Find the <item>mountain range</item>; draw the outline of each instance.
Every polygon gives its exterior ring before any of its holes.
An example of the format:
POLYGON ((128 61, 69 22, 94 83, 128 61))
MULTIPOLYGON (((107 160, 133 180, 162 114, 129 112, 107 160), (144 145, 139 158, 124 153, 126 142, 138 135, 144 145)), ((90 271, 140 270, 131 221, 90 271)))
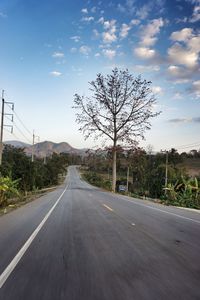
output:
MULTIPOLYGON (((66 153, 75 154, 79 155, 84 156, 87 149, 78 149, 73 147, 68 143, 66 142, 56 143, 49 141, 43 141, 45 142, 36 143, 34 146, 34 154, 35 156, 43 158, 43 157, 52 155, 54 153, 60 154, 61 153, 66 153)), ((12 141, 5 141, 4 144, 10 145, 19 148, 24 148, 25 153, 30 156, 32 153, 32 145, 24 143, 24 142, 14 140, 12 141)))

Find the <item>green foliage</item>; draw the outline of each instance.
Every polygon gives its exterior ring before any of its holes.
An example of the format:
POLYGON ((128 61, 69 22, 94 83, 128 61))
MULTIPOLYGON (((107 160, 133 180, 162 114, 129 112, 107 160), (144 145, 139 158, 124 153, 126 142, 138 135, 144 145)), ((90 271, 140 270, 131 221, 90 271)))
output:
POLYGON ((3 153, 3 157, 2 164, 0 167, 0 173, 3 178, 10 178, 11 182, 16 182, 19 184, 17 186, 19 191, 23 193, 59 184, 60 180, 60 176, 64 175, 66 172, 66 168, 70 160, 75 161, 75 157, 71 157, 70 155, 62 153, 62 154, 54 154, 50 157, 48 157, 45 164, 43 159, 35 158, 35 162, 31 162, 31 158, 25 154, 23 149, 14 147, 9 145, 5 145, 3 153))
MULTIPOLYGON (((124 178, 126 182, 127 174, 127 169, 129 166, 129 192, 133 195, 137 195, 143 197, 147 197, 161 199, 167 204, 200 208, 199 192, 200 178, 190 178, 183 166, 184 157, 190 157, 191 155, 195 156, 195 164, 200 152, 192 151, 192 154, 179 154, 173 147, 168 154, 168 180, 167 193, 164 189, 165 183, 166 159, 166 154, 161 152, 156 154, 148 153, 140 148, 136 148, 128 150, 125 150, 118 146, 117 151, 117 179, 124 178)), ((108 180, 111 176, 111 152, 109 148, 106 148, 105 151, 99 150, 95 152, 92 152, 83 160, 87 166, 89 171, 95 173, 95 177, 92 173, 88 181, 97 186, 103 186, 103 180, 98 178, 98 174, 103 174, 108 180)))
POLYGON ((180 181, 178 181, 174 184, 170 183, 168 185, 165 189, 167 193, 166 195, 165 202, 168 204, 178 205, 188 207, 200 208, 200 189, 199 184, 197 178, 186 178, 182 177, 180 181))
POLYGON ((111 182, 108 180, 106 180, 100 175, 95 172, 85 172, 83 175, 84 179, 88 181, 89 183, 98 187, 104 188, 108 190, 111 190, 111 182))
POLYGON ((7 201, 9 198, 19 196, 18 186, 19 180, 13 180, 9 177, 0 177, 0 206, 5 206, 7 203, 7 201))

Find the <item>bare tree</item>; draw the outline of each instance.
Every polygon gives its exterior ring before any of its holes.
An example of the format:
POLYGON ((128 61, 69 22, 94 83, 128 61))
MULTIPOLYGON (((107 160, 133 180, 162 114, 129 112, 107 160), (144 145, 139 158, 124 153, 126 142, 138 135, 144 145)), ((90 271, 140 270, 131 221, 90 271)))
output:
POLYGON ((76 122, 81 125, 79 129, 84 135, 86 139, 92 135, 96 138, 103 137, 112 141, 113 158, 112 165, 112 190, 115 191, 116 183, 116 167, 117 145, 119 142, 125 144, 131 144, 135 143, 136 139, 140 138, 144 139, 144 132, 151 128, 150 119, 158 115, 161 112, 153 112, 153 105, 157 102, 150 88, 151 82, 144 80, 139 76, 135 77, 126 70, 122 71, 115 68, 112 73, 105 76, 98 74, 95 80, 90 82, 90 87, 91 95, 86 97, 75 94, 74 99, 74 108, 78 110, 76 114, 76 122))

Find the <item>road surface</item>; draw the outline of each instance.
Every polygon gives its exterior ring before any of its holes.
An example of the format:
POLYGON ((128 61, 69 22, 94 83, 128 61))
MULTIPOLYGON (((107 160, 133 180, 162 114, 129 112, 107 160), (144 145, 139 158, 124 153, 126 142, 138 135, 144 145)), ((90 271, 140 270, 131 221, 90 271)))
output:
POLYGON ((0 218, 0 300, 131 300, 200 299, 200 214, 173 207, 167 207, 150 202, 113 194, 93 187, 80 179, 77 169, 72 166, 69 170, 65 183, 56 190, 0 218))

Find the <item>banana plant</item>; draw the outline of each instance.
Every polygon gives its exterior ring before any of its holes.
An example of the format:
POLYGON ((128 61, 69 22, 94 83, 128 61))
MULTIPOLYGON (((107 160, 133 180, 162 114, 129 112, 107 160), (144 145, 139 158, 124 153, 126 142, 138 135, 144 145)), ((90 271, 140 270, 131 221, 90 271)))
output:
POLYGON ((7 201, 10 197, 19 196, 19 192, 17 188, 19 180, 13 180, 9 177, 0 177, 0 206, 6 205, 7 203, 7 201))

